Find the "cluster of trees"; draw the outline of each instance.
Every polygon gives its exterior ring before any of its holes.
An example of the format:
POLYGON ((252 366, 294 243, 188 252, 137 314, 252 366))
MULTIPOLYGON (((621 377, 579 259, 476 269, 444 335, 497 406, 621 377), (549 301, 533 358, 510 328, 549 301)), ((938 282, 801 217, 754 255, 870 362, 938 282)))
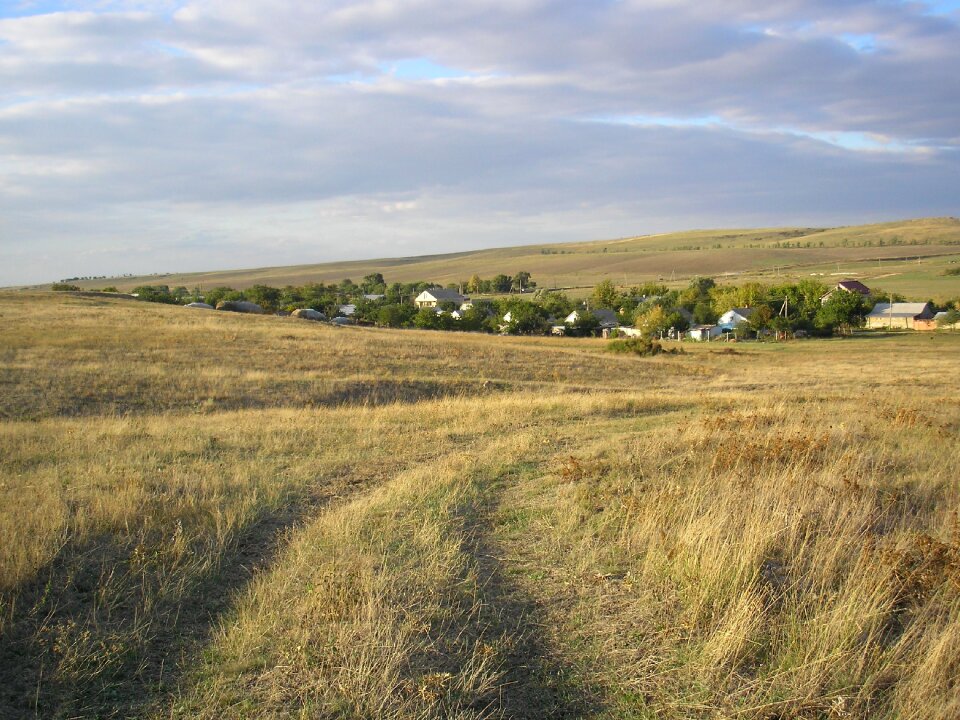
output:
MULTIPOLYGON (((875 291, 867 298, 857 293, 841 291, 833 292, 824 303, 820 299, 831 289, 815 279, 805 279, 798 282, 773 285, 751 282, 738 285, 719 285, 710 277, 695 277, 685 289, 671 290, 662 285, 649 284, 621 292, 609 281, 603 281, 595 287, 591 299, 595 307, 606 307, 617 311, 622 324, 633 325, 647 334, 655 335, 670 329, 685 330, 692 324, 713 324, 730 309, 747 307, 753 309, 749 322, 738 330, 738 334, 772 331, 793 332, 801 330, 814 335, 829 335, 861 326, 865 317, 877 302, 902 302, 906 298, 897 294, 875 291)), ((960 308, 960 298, 938 306, 931 301, 936 309, 960 308)))
POLYGON ((594 288, 593 299, 599 306, 618 308, 622 321, 628 321, 646 334, 656 334, 673 329, 683 332, 692 324, 713 324, 730 309, 747 307, 753 310, 748 324, 739 329, 740 334, 767 331, 805 331, 812 334, 828 335, 838 330, 860 325, 874 303, 855 293, 840 292, 832 294, 826 303, 820 302, 828 287, 814 280, 803 280, 797 283, 770 285, 753 282, 737 285, 719 285, 710 277, 696 277, 684 289, 670 290, 663 286, 649 286, 631 289, 628 293, 619 293, 608 280, 594 288))
POLYGON ((520 292, 530 292, 538 285, 531 278, 531 274, 525 271, 521 271, 512 276, 499 274, 490 279, 483 279, 477 274, 472 275, 466 282, 460 283, 459 287, 465 288, 467 293, 476 294, 486 294, 520 292))
MULTIPOLYGON (((145 285, 134 288, 132 292, 146 301, 174 304, 202 301, 215 306, 218 302, 244 300, 256 303, 269 312, 309 307, 335 317, 342 305, 355 304, 357 319, 395 326, 412 325, 416 309, 413 304, 413 299, 424 290, 439 287, 437 283, 422 281, 407 283, 388 283, 381 273, 371 273, 357 283, 348 278, 338 283, 309 283, 299 286, 290 285, 280 288, 260 284, 241 290, 223 286, 205 290, 163 285, 145 285)), ((498 275, 488 281, 475 275, 467 281, 447 284, 446 288, 473 293, 506 293, 532 290, 536 285, 529 272, 522 271, 512 276, 498 275)), ((485 309, 495 311, 499 304, 495 302, 485 309)))
MULTIPOLYGON (((815 279, 772 285, 750 282, 739 285, 719 285, 710 277, 696 277, 683 289, 671 289, 660 283, 648 283, 621 290, 608 279, 596 285, 586 303, 576 303, 561 292, 538 290, 528 295, 475 300, 472 307, 462 310, 452 303, 440 303, 441 314, 432 308, 417 309, 412 300, 424 290, 438 286, 430 282, 387 283, 381 273, 372 273, 356 284, 348 278, 338 283, 316 283, 278 288, 259 284, 243 290, 221 287, 206 291, 161 285, 142 286, 133 290, 144 300, 180 304, 200 300, 215 305, 220 301, 239 300, 253 301, 269 312, 309 307, 335 317, 345 303, 355 305, 354 318, 359 322, 383 326, 521 334, 546 334, 577 308, 578 316, 565 332, 574 335, 591 335, 600 324, 591 310, 604 309, 615 312, 621 325, 638 327, 647 338, 686 329, 693 324, 713 324, 729 309, 747 307, 753 310, 748 322, 736 329, 738 335, 749 335, 766 331, 803 331, 815 335, 829 335, 863 325, 864 318, 876 302, 903 301, 903 296, 876 291, 867 299, 856 293, 835 291, 825 303, 820 301, 830 288, 815 279)), ((510 277, 502 275, 486 281, 475 275, 465 283, 467 292, 481 294, 490 289, 502 292, 529 290, 537 285, 526 271, 510 277)), ((960 299, 942 306, 949 310, 960 309, 960 299)), ((446 287, 461 290, 465 284, 451 283, 446 287)))

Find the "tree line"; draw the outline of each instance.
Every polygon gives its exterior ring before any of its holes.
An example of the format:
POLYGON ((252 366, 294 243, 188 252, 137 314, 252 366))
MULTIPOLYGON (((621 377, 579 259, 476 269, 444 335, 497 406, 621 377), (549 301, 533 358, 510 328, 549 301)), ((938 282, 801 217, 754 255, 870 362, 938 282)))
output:
MULTIPOLYGON (((820 301, 830 288, 818 280, 804 279, 794 283, 770 284, 751 282, 735 285, 720 285, 711 277, 694 277, 685 288, 671 289, 662 283, 650 282, 622 289, 606 279, 595 286, 587 300, 578 303, 559 291, 538 289, 529 272, 522 271, 510 276, 501 274, 487 280, 475 275, 463 282, 449 284, 445 287, 468 293, 513 293, 500 297, 477 299, 462 309, 450 302, 441 302, 438 308, 416 308, 413 301, 422 291, 442 286, 427 281, 387 283, 381 273, 367 274, 359 284, 347 278, 338 283, 314 283, 280 288, 259 284, 240 290, 221 286, 206 291, 161 285, 141 286, 132 290, 143 300, 175 304, 201 301, 214 305, 222 301, 244 300, 256 303, 269 312, 288 311, 298 308, 312 308, 334 318, 345 304, 354 305, 353 319, 361 323, 390 327, 520 334, 545 334, 578 309, 576 320, 565 327, 567 335, 592 335, 601 324, 592 310, 612 310, 622 326, 634 326, 649 337, 687 330, 691 325, 715 323, 727 310, 746 307, 753 309, 748 322, 733 330, 737 334, 801 331, 822 336, 846 332, 861 325, 876 302, 903 302, 904 296, 874 290, 869 297, 841 290, 820 301)), ((960 310, 960 298, 935 307, 953 312, 960 310)))

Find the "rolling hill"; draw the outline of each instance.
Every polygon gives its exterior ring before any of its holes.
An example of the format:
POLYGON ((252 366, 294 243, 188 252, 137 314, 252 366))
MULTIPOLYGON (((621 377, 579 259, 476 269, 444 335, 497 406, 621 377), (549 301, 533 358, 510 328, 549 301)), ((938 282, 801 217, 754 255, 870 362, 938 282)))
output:
POLYGON ((381 272, 388 282, 426 280, 445 284, 464 281, 474 274, 485 277, 528 270, 541 287, 589 288, 606 277, 625 285, 651 280, 682 282, 694 275, 708 275, 733 279, 764 279, 777 276, 798 277, 816 273, 848 274, 869 279, 884 275, 884 287, 897 292, 951 296, 960 293, 960 278, 937 280, 946 264, 960 260, 960 220, 953 218, 926 218, 878 224, 831 228, 784 228, 701 230, 586 242, 509 247, 428 256, 351 261, 251 269, 167 274, 78 282, 85 290, 111 284, 124 291, 145 283, 207 288, 225 285, 240 289, 257 283, 281 287, 312 282, 329 282, 381 272))

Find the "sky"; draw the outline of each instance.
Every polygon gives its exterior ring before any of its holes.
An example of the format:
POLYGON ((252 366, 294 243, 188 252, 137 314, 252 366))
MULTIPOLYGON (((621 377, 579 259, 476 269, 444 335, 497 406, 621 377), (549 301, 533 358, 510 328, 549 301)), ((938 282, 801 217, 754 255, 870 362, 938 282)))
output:
POLYGON ((415 255, 532 243, 600 239, 696 228, 855 224, 912 217, 960 215, 960 0, 919 2, 840 0, 289 0, 0 0, 0 286, 39 283, 70 277, 225 269, 415 255))

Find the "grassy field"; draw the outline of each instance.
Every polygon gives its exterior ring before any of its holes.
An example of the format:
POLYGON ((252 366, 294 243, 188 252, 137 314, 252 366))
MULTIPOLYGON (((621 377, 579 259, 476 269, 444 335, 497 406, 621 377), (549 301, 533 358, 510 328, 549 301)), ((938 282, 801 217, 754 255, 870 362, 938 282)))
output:
POLYGON ((111 283, 123 291, 144 284, 210 288, 223 285, 242 288, 259 283, 278 287, 315 282, 338 282, 348 277, 356 281, 373 272, 381 272, 388 282, 432 281, 442 283, 465 281, 475 273, 486 279, 502 272, 511 276, 520 270, 530 271, 540 286, 588 288, 609 277, 623 286, 657 279, 683 285, 692 275, 726 276, 729 281, 804 277, 816 272, 842 272, 869 279, 884 275, 883 287, 896 292, 933 291, 937 300, 960 295, 960 277, 945 278, 940 275, 946 264, 960 262, 960 221, 953 218, 930 218, 875 225, 835 228, 793 228, 705 230, 589 242, 502 248, 442 255, 201 273, 186 273, 79 282, 83 288, 98 288, 111 283))
POLYGON ((286 318, 206 312, 119 299, 44 293, 4 293, 0 303, 0 718, 294 718, 954 718, 960 715, 960 392, 960 333, 869 335, 836 340, 690 345, 684 354, 643 358, 609 354, 599 339, 525 338, 335 327, 286 318))

